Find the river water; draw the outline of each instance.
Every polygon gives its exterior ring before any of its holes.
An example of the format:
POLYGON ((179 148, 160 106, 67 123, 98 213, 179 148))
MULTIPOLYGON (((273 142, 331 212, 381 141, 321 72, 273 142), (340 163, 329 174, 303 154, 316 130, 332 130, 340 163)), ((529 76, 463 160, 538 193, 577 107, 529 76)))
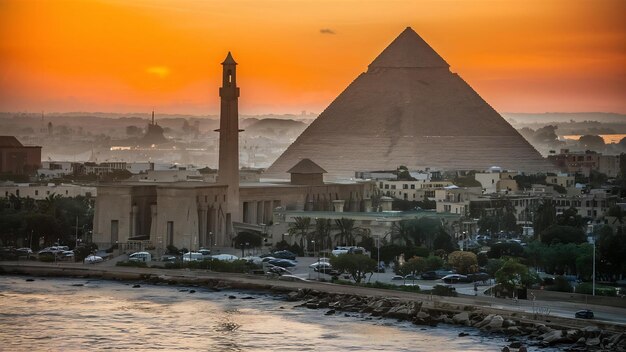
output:
POLYGON ((356 313, 325 316, 325 311, 294 307, 298 303, 286 302, 279 296, 238 291, 214 292, 202 288, 144 285, 134 289, 132 283, 82 279, 35 278, 26 282, 27 277, 11 276, 0 276, 0 350, 11 351, 161 350, 234 351, 500 351, 507 343, 504 338, 482 335, 475 329, 441 325, 437 328, 416 326, 410 323, 386 319, 371 318, 356 313), (461 331, 469 332, 471 336, 457 337, 461 331))

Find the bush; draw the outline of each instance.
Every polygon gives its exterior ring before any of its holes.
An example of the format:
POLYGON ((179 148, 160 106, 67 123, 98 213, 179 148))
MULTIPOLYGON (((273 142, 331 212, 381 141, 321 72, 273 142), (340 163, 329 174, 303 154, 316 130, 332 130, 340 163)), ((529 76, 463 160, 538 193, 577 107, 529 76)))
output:
POLYGON ((252 270, 261 268, 244 260, 237 260, 232 262, 208 259, 202 261, 180 262, 172 262, 164 264, 166 269, 179 269, 183 268, 198 269, 209 269, 213 271, 219 272, 242 273, 246 273, 252 270))
POLYGON ((167 249, 166 254, 176 255, 180 253, 177 247, 176 247, 172 245, 169 245, 165 248, 167 249))
POLYGON ((77 261, 81 262, 89 255, 98 249, 97 245, 92 243, 88 244, 86 244, 79 246, 74 249, 75 257, 75 261, 77 261))
POLYGON ((457 293, 454 287, 450 287, 441 285, 435 285, 431 291, 432 295, 445 296, 456 297, 457 293))
MULTIPOLYGON (((605 296, 616 297, 616 289, 610 286, 598 285, 596 283, 595 294, 601 296, 605 296)), ((592 283, 585 282, 580 284, 576 286, 575 293, 586 294, 592 294, 592 289, 593 287, 592 283)))
POLYGON ((116 263, 116 266, 127 267, 137 267, 146 268, 148 267, 146 262, 128 261, 121 261, 116 263))
POLYGON ((554 284, 546 287, 546 289, 550 291, 565 292, 572 292, 573 290, 572 286, 566 278, 562 276, 557 276, 554 280, 554 284))

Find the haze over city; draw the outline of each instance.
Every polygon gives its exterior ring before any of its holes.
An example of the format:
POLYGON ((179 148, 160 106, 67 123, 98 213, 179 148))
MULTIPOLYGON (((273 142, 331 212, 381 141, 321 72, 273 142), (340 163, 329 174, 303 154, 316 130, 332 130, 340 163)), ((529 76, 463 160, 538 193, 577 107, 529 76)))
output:
POLYGON ((626 5, 622 0, 588 1, 569 0, 453 1, 263 1, 135 1, 99 0, 93 1, 3 1, 0 5, 0 112, 104 112, 135 113, 156 110, 162 113, 205 115, 217 113, 219 108, 214 86, 219 80, 219 67, 212 64, 223 59, 224 52, 233 51, 242 65, 240 83, 245 89, 241 103, 242 114, 321 112, 384 47, 400 28, 411 26, 499 112, 609 112, 626 113, 626 25, 623 19, 626 5))

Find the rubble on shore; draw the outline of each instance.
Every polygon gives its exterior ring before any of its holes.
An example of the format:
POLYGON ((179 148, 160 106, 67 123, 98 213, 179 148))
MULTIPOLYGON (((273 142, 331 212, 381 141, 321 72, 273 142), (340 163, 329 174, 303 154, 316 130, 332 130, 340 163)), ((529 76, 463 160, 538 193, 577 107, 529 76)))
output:
POLYGON ((502 349, 508 351, 526 351, 526 344, 538 347, 557 347, 566 351, 626 351, 626 333, 615 333, 590 325, 581 329, 561 327, 494 314, 488 314, 472 307, 465 307, 464 311, 459 311, 444 305, 440 307, 427 307, 420 301, 409 301, 380 297, 368 297, 346 294, 335 294, 306 289, 286 293, 287 300, 294 302, 303 302, 297 306, 312 309, 327 309, 325 315, 344 314, 348 312, 367 314, 376 317, 390 318, 405 321, 410 321, 417 325, 436 326, 441 323, 475 328, 485 333, 501 334, 507 336, 510 344, 502 349))

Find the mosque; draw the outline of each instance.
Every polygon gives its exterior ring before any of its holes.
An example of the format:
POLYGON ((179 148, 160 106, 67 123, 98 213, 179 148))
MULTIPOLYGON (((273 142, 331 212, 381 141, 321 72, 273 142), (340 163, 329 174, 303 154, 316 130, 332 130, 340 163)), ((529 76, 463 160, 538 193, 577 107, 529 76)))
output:
POLYGON ((392 170, 403 164, 412 170, 431 167, 446 170, 484 170, 493 165, 520 171, 544 171, 552 168, 538 152, 464 81, 456 74, 450 72, 449 65, 409 26, 369 66, 367 71, 357 77, 275 162, 265 173, 263 177, 287 180, 280 182, 241 183, 239 174, 238 107, 239 90, 236 73, 237 64, 229 52, 223 63, 223 78, 219 93, 221 100, 219 138, 219 169, 216 183, 196 182, 155 183, 143 182, 125 182, 98 186, 94 220, 93 241, 101 248, 134 240, 147 240, 159 250, 170 245, 195 249, 207 246, 230 247, 237 232, 245 230, 265 234, 276 209, 296 214, 322 212, 330 218, 337 217, 337 212, 351 212, 354 216, 373 215, 364 219, 367 224, 380 222, 372 212, 373 183, 348 181, 356 171, 392 170))
POLYGON ((240 90, 237 84, 236 68, 237 64, 229 52, 223 65, 223 78, 219 93, 221 100, 219 138, 219 170, 216 184, 197 181, 159 183, 155 182, 125 182, 99 185, 95 206, 93 240, 100 248, 108 248, 115 244, 124 244, 135 241, 148 241, 160 252, 169 245, 194 249, 213 246, 220 247, 230 247, 237 231, 243 230, 264 234, 272 219, 274 209, 313 211, 351 211, 358 212, 371 210, 371 197, 375 186, 370 182, 324 183, 325 170, 309 159, 298 160, 286 173, 291 178, 283 182, 265 182, 241 183, 239 174, 238 119, 238 101, 240 90))

